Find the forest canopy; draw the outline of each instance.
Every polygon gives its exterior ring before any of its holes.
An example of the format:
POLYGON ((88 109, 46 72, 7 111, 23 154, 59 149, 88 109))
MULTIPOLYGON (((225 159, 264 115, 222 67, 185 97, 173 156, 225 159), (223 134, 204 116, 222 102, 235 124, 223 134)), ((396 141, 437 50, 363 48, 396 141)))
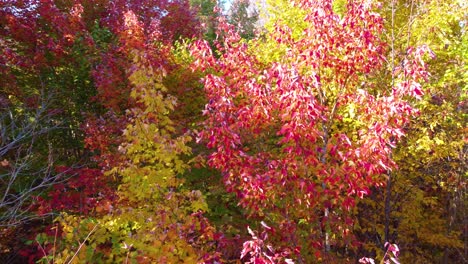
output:
POLYGON ((0 187, 0 263, 377 263, 466 263, 468 256, 468 235, 466 225, 468 74, 467 4, 460 0, 394 0, 381 2, 373 0, 235 0, 228 3, 211 0, 0 0, 0 187))

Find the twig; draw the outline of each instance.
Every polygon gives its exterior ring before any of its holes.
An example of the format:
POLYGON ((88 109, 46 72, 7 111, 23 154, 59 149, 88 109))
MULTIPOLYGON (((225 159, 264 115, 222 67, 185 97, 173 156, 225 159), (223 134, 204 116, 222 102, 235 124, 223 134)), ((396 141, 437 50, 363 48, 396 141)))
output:
POLYGON ((88 239, 91 235, 96 229, 99 224, 96 224, 93 229, 89 232, 87 236, 82 243, 81 242, 77 250, 70 260, 67 263, 67 264, 71 264, 73 259, 75 258, 81 249, 84 244, 88 239))
POLYGON ((55 227, 54 245, 53 246, 53 254, 52 263, 55 263, 56 247, 56 243, 58 231, 58 223, 55 227))
MULTIPOLYGON (((42 246, 37 239, 37 237, 35 240, 38 244, 42 252, 44 257, 48 256, 47 255, 47 253, 46 253, 44 248, 42 246)), ((49 264, 49 261, 48 262, 49 264)))

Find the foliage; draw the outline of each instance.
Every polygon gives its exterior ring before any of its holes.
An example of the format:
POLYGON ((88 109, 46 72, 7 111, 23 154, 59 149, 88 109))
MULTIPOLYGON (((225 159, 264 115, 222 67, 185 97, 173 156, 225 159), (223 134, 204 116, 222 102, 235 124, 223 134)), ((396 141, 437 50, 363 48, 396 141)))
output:
POLYGON ((397 0, 379 3, 373 0, 294 1, 268 0, 257 2, 258 17, 248 0, 231 2, 231 13, 222 12, 228 3, 211 0, 97 0, 12 0, 0 2, 0 136, 0 262, 38 263, 323 263, 376 262, 456 263, 466 261, 466 154, 467 62, 466 5, 463 1, 397 0))
POLYGON ((43 141, 47 141, 48 137, 54 130, 59 129, 59 125, 54 122, 54 112, 50 110, 50 103, 43 98, 44 101, 38 102, 38 106, 29 106, 21 104, 15 106, 9 100, 5 99, 0 120, 0 155, 1 159, 0 168, 0 226, 11 226, 18 225, 30 218, 34 218, 29 209, 31 197, 39 192, 49 187, 59 180, 57 175, 53 172, 53 166, 56 161, 51 148, 52 143, 48 142, 49 146, 44 146, 43 141))
MULTIPOLYGON (((463 225, 461 220, 465 206, 466 198, 462 198, 467 189, 463 179, 466 169, 466 133, 464 129, 465 117, 462 109, 466 99, 466 69, 466 45, 464 41, 466 34, 463 24, 466 19, 466 10, 461 2, 445 1, 427 1, 423 2, 399 1, 393 6, 394 14, 394 40, 388 35, 388 42, 394 42, 396 56, 403 57, 405 46, 426 43, 437 57, 429 62, 428 67, 431 75, 425 84, 425 94, 420 101, 415 104, 420 113, 418 118, 406 126, 407 136, 392 154, 400 169, 391 174, 391 180, 386 192, 378 191, 363 203, 359 213, 360 223, 357 231, 365 242, 366 248, 380 253, 379 248, 383 248, 383 241, 398 242, 402 250, 401 260, 405 262, 414 261, 418 263, 437 262, 459 262, 464 258, 460 251, 465 236, 459 227, 463 225), (386 214, 374 214, 378 211, 386 214)), ((387 10, 387 29, 392 30, 391 3, 383 7, 387 10)))
MULTIPOLYGON (((395 244, 389 244, 388 241, 385 245, 386 249, 386 251, 382 259, 381 263, 388 264, 399 264, 398 257, 400 253, 399 247, 395 244)), ((375 263, 374 259, 365 257, 359 260, 359 263, 371 264, 375 263)))
POLYGON ((241 253, 241 260, 248 256, 251 258, 244 263, 251 264, 260 263, 271 264, 284 262, 288 264, 294 263, 291 259, 285 258, 291 254, 291 253, 287 251, 279 253, 275 251, 271 245, 265 245, 266 240, 268 237, 268 231, 273 231, 271 227, 267 226, 264 222, 261 222, 262 226, 264 230, 259 236, 255 234, 256 233, 249 228, 251 227, 247 227, 248 231, 252 238, 252 239, 247 241, 243 243, 243 249, 241 253))
MULTIPOLYGON (((221 8, 225 2, 222 0, 190 0, 190 4, 197 10, 197 16, 203 28, 204 32, 203 38, 210 42, 213 46, 213 41, 217 38, 216 31, 218 26, 217 22, 217 18, 221 15, 221 8)), ((214 46, 211 47, 215 48, 214 46)))
MULTIPOLYGON (((351 211, 359 197, 369 194, 370 188, 384 185, 385 173, 395 167, 390 151, 404 134, 403 128, 415 112, 405 99, 412 97, 420 98, 422 94, 420 84, 427 76, 422 59, 428 48, 423 47, 408 50, 409 55, 395 74, 396 83, 393 87, 381 87, 373 77, 383 69, 385 45, 380 38, 383 28, 382 21, 369 2, 349 2, 342 17, 336 14, 329 1, 313 2, 296 2, 294 7, 303 9, 305 27, 300 35, 286 23, 278 22, 265 38, 274 40, 279 49, 284 49, 285 54, 266 64, 261 63, 261 55, 250 53, 248 47, 228 24, 223 24, 225 39, 221 46, 223 55, 218 59, 212 56, 207 44, 199 42, 192 49, 196 66, 213 72, 204 78, 205 89, 209 100, 204 112, 207 118, 200 136, 214 151, 209 160, 210 165, 222 171, 227 189, 237 194, 241 206, 248 209, 250 215, 266 219, 276 224, 278 244, 289 248, 300 261, 308 262, 321 259, 321 251, 329 251, 330 247, 353 246, 350 232, 353 222, 351 211)), ((253 41, 263 42, 262 38, 253 41)))
MULTIPOLYGON (((130 74, 129 79, 134 86, 131 95, 138 105, 128 111, 127 116, 128 124, 122 135, 124 139, 118 150, 124 157, 119 164, 108 172, 117 176, 120 180, 117 194, 119 198, 112 206, 111 210, 101 218, 93 219, 98 227, 88 239, 93 248, 99 248, 106 252, 89 254, 84 258, 88 261, 133 261, 149 263, 173 263, 183 261, 193 262, 209 257, 204 250, 212 248, 210 240, 214 234, 200 213, 207 210, 202 194, 198 191, 187 190, 176 176, 184 171, 186 166, 180 158, 181 155, 188 154, 190 150, 184 143, 189 139, 185 136, 171 138, 174 129, 168 115, 173 110, 174 98, 164 95, 165 89, 161 84, 161 73, 151 71, 141 55, 136 55, 135 62, 136 70, 130 74)), ((59 221, 63 227, 65 237, 70 236, 70 241, 82 241, 91 228, 86 223, 90 220, 77 218, 73 221, 59 221)), ((71 248, 67 248, 61 253, 64 257, 71 248)), ((79 244, 67 244, 76 250, 79 244)))
MULTIPOLYGON (((22 111, 24 104, 40 113, 53 113, 53 120, 46 115, 36 117, 40 128, 29 126, 34 130, 11 131, 19 136, 25 135, 34 139, 45 134, 47 138, 44 151, 36 147, 36 142, 27 158, 35 161, 40 159, 40 151, 45 152, 46 159, 34 165, 37 170, 24 185, 35 184, 42 188, 26 189, 28 196, 31 190, 35 194, 54 183, 49 180, 41 182, 40 174, 44 171, 51 172, 51 179, 58 179, 64 182, 51 188, 46 195, 37 197, 36 207, 40 215, 61 212, 80 214, 85 218, 91 215, 100 216, 108 212, 112 205, 115 190, 108 192, 110 188, 115 188, 110 177, 103 176, 101 172, 108 170, 124 160, 122 155, 116 155, 115 151, 122 142, 121 131, 126 125, 127 117, 122 115, 136 102, 130 95, 131 82, 127 78, 133 63, 131 50, 147 46, 152 48, 156 47, 154 40, 164 43, 171 43, 175 38, 197 35, 198 30, 193 11, 186 2, 141 1, 103 1, 95 2, 81 1, 74 3, 59 1, 43 1, 39 3, 28 3, 24 1, 2 2, 2 44, 3 59, 2 75, 12 80, 9 87, 2 85, 2 104, 6 103, 15 111, 22 111), (70 152, 80 160, 80 168, 94 161, 101 168, 97 170, 90 168, 76 169, 66 166, 56 170, 55 165, 69 165, 70 163, 54 163, 55 154, 61 158, 70 157, 70 152), (53 105, 59 110, 43 108, 41 94, 46 96, 53 95, 53 105), (183 17, 187 22, 184 30, 172 21, 176 17, 183 17), (134 17, 124 16, 129 5, 135 10, 134 17), (54 133, 53 128, 60 125, 66 133, 54 133), (51 120, 52 125, 43 129, 48 123, 41 120, 51 120), (76 150, 70 147, 76 142, 76 150), (89 154, 95 154, 90 161, 89 154), (85 143, 87 150, 82 149, 85 143)), ((13 149, 1 154, 5 164, 21 164, 21 160, 14 156, 13 149)), ((31 205, 22 201, 13 205, 21 210, 31 205)), ((152 53, 152 59, 164 54, 164 49, 157 49, 158 54, 152 53)), ((19 125, 20 115, 15 115, 19 125)), ((23 150, 28 150, 26 141, 23 150)))
POLYGON ((255 33, 257 29, 258 13, 254 6, 247 0, 237 0, 232 3, 230 10, 229 20, 230 24, 234 25, 240 36, 244 39, 251 39, 255 37, 255 33))

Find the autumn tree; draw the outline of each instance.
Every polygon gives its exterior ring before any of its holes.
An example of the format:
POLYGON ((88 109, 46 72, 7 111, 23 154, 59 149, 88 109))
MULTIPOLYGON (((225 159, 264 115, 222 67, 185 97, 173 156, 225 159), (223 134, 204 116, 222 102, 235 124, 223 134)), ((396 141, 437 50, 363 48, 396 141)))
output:
POLYGON ((190 0, 191 6, 197 10, 197 16, 202 25, 203 31, 203 39, 208 40, 212 44, 217 37, 216 32, 218 25, 218 17, 222 15, 222 7, 225 1, 221 0, 220 1, 216 0, 190 0))
POLYGON ((162 72, 151 71, 151 66, 145 61, 145 57, 135 52, 136 69, 128 77, 134 87, 131 94, 138 104, 127 112, 127 125, 122 135, 124 139, 118 149, 123 158, 106 174, 120 178, 117 195, 119 199, 109 207, 96 207, 106 212, 103 216, 91 219, 78 216, 63 215, 59 223, 65 231, 62 236, 64 245, 63 252, 49 252, 63 261, 72 260, 74 252, 82 251, 76 258, 83 261, 107 260, 112 261, 128 261, 170 263, 182 261, 196 262, 218 257, 209 253, 214 253, 216 248, 213 240, 214 230, 200 213, 207 210, 202 194, 198 191, 187 190, 182 180, 176 177, 184 172, 186 165, 180 156, 191 153, 185 143, 191 138, 186 135, 172 138, 174 131, 173 123, 168 117, 175 104, 175 98, 165 95, 167 89, 161 84, 162 72), (74 242, 87 240, 86 245, 74 242), (90 250, 95 252, 90 255, 90 250))
POLYGON ((89 99, 95 94, 89 72, 92 64, 92 55, 85 59, 84 53, 89 50, 91 40, 89 34, 83 32, 83 24, 79 22, 82 10, 76 6, 68 6, 68 12, 64 12, 63 2, 56 5, 48 0, 38 3, 34 1, 3 1, 0 7, 1 19, 0 44, 2 55, 2 65, 0 74, 5 81, 0 85, 1 111, 1 141, 2 149, 0 156, 4 163, 2 167, 2 193, 1 226, 7 226, 18 225, 23 224, 23 220, 41 218, 31 213, 31 198, 48 189, 55 183, 66 180, 65 175, 55 170, 55 166, 78 166, 86 163, 86 154, 82 147, 83 133, 79 130, 83 119, 82 111, 98 111, 98 107, 89 99))
MULTIPOLYGON (((398 165, 399 169, 391 173, 386 189, 377 191, 370 197, 361 203, 359 213, 359 226, 356 230, 367 249, 380 255, 385 241, 398 242, 401 249, 403 261, 430 262, 460 262, 464 253, 460 250, 466 243, 466 233, 461 226, 463 215, 466 208, 463 195, 466 191, 466 184, 463 179, 466 168, 466 133, 463 125, 465 117, 463 111, 466 100, 466 54, 466 34, 465 30, 466 12, 461 2, 445 1, 392 1, 385 4, 383 8, 387 31, 393 33, 386 36, 387 42, 392 44, 393 48, 390 52, 398 59, 407 57, 405 51, 408 47, 426 44, 437 56, 427 64, 431 75, 425 83, 425 94, 422 99, 414 104, 419 111, 419 116, 406 126, 407 136, 395 150, 393 155, 398 165)), ((381 79, 391 80, 391 76, 382 75, 381 79)))
POLYGON ((211 0, 121 0, 113 1, 13 0, 0 3, 0 138, 0 262, 56 262, 221 263, 225 262, 278 263, 356 262, 371 263, 375 259, 390 262, 399 257, 405 262, 463 262, 466 249, 465 211, 466 207, 466 42, 466 5, 461 1, 406 1, 341 0, 307 1, 264 0, 259 10, 264 30, 254 35, 255 16, 250 15, 250 1, 234 1, 230 16, 222 12, 223 2, 211 0))
MULTIPOLYGON (((23 164, 20 155, 36 162, 31 168, 23 169, 22 174, 34 169, 36 172, 21 180, 24 187, 29 187, 26 198, 35 197, 35 203, 31 205, 31 199, 10 205, 20 193, 5 193, 9 207, 24 210, 33 206, 38 218, 46 215, 62 213, 74 219, 77 215, 88 216, 101 216, 108 212, 116 190, 110 191, 108 184, 110 179, 114 187, 118 179, 104 176, 103 172, 121 165, 126 155, 117 155, 116 150, 125 140, 122 136, 122 130, 131 122, 127 115, 127 110, 139 104, 131 92, 134 85, 128 78, 136 58, 135 50, 146 50, 153 67, 164 76, 170 68, 163 65, 169 61, 165 54, 176 39, 199 36, 200 30, 194 11, 186 1, 104 1, 7 1, 2 2, 1 30, 2 64, 1 73, 6 81, 1 91, 2 112, 6 104, 11 112, 2 113, 2 134, 14 141, 2 137, 2 180, 13 179, 13 164, 23 164), (138 22, 139 28, 129 29, 126 13, 131 9, 138 22), (18 140, 23 152, 15 155, 18 140), (23 134, 34 144, 20 141, 23 134), (53 180, 59 177, 61 182, 52 186, 53 180), (41 179, 47 179, 46 185, 41 184, 41 179), (12 129, 20 124, 24 128, 12 129), (74 163, 80 168, 71 168, 74 163), (183 19, 184 27, 179 26, 183 19)), ((38 250, 46 241, 42 238, 38 243, 33 235, 32 242, 38 250)), ((7 250, 1 251, 17 255, 16 248, 7 250)), ((13 211, 4 209, 2 202, 2 213, 13 211)))
POLYGON ((251 39, 255 36, 255 32, 258 25, 256 25, 259 18, 258 12, 256 9, 256 5, 247 0, 237 0, 232 3, 230 10, 229 19, 229 23, 235 26, 241 37, 245 39, 251 39))
MULTIPOLYGON (((292 29, 287 22, 277 21, 264 39, 257 39, 253 42, 269 41, 267 45, 275 47, 276 57, 262 57, 271 51, 250 50, 230 25, 224 23, 222 28, 227 39, 220 44, 223 55, 218 59, 212 55, 206 43, 200 42, 194 45, 192 52, 196 59, 195 66, 210 71, 204 79, 205 88, 209 102, 204 111, 206 128, 199 136, 213 150, 208 163, 223 172, 226 189, 237 194, 241 206, 248 209, 250 216, 262 219, 271 226, 277 249, 290 254, 300 263, 320 260, 333 249, 336 253, 340 247, 353 247, 352 229, 354 220, 351 214, 357 199, 369 194, 371 188, 384 185, 387 172, 396 166, 391 154, 396 142, 404 135, 404 128, 415 111, 405 99, 422 95, 420 83, 428 76, 421 61, 427 49, 423 47, 408 50, 408 58, 400 63, 399 71, 394 71, 395 83, 384 88, 375 78, 386 66, 386 44, 380 39, 384 31, 382 18, 375 12, 376 6, 369 1, 349 1, 341 15, 335 11, 331 1, 299 1, 291 3, 280 3, 298 14, 304 14, 294 19, 304 22, 292 29)), ((263 44, 252 43, 253 48, 263 44)))

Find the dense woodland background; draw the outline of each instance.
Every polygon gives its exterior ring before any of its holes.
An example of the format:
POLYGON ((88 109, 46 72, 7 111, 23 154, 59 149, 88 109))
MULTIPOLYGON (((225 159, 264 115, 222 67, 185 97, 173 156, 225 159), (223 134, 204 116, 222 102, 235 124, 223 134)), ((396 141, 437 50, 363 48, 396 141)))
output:
POLYGON ((468 41, 467 32, 468 4, 461 0, 354 0, 234 1, 229 5, 210 0, 0 0, 0 263, 355 263, 359 262, 412 263, 468 263, 467 180, 468 41))

